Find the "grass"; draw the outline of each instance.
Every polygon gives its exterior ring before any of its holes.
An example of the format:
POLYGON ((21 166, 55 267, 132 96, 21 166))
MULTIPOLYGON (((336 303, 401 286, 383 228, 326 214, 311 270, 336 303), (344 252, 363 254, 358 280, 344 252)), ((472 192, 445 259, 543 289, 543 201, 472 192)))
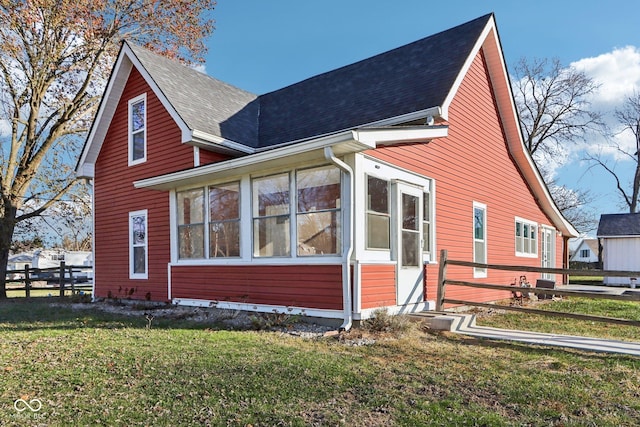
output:
POLYGON ((375 345, 353 346, 335 338, 305 339, 275 332, 223 330, 214 324, 195 324, 184 321, 156 319, 150 330, 143 316, 123 317, 91 309, 76 310, 64 305, 51 306, 48 298, 0 301, 0 425, 123 425, 186 426, 190 425, 255 426, 352 425, 356 426, 421 425, 448 426, 584 425, 615 426, 640 424, 640 359, 621 355, 608 355, 475 340, 451 334, 427 334, 415 325, 398 336, 380 335, 375 345), (18 412, 13 405, 17 399, 42 401, 42 410, 18 412))
MULTIPOLYGON (((59 289, 33 289, 29 292, 31 297, 57 297, 60 293, 59 289)), ((7 289, 7 298, 25 298, 25 290, 23 289, 19 290, 15 289, 7 289)), ((65 296, 69 296, 72 295, 72 291, 70 289, 68 290, 65 289, 65 296)))
MULTIPOLYGON (((523 313, 508 312, 497 316, 479 317, 477 321, 479 325, 510 329, 529 330, 541 332, 575 335, 634 341, 640 341, 640 331, 638 327, 564 318, 557 318, 540 315, 535 315, 523 313)), ((631 320, 640 320, 640 307, 637 302, 618 301, 602 299, 577 298, 573 297, 556 301, 537 304, 531 308, 564 312, 577 313, 631 320)))
POLYGON ((579 276, 571 275, 569 280, 571 284, 575 284, 596 285, 602 285, 603 281, 603 276, 579 276))

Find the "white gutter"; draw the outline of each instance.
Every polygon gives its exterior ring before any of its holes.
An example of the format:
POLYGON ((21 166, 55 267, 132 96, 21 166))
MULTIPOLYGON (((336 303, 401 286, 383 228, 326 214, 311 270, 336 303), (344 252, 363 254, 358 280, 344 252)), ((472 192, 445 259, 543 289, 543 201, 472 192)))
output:
POLYGON ((348 247, 344 256, 344 260, 342 264, 343 270, 343 305, 344 321, 339 330, 348 331, 352 326, 352 309, 351 286, 351 279, 350 262, 353 251, 354 219, 354 200, 355 202, 353 171, 350 166, 336 157, 335 156, 331 147, 327 145, 324 149, 325 158, 330 161, 340 169, 347 174, 349 182, 350 201, 349 214, 349 235, 347 239, 348 243, 348 247))

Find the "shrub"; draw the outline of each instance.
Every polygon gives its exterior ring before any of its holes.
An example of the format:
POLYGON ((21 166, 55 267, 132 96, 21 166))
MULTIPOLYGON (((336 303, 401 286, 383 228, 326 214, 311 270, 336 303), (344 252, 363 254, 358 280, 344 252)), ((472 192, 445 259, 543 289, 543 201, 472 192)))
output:
POLYGON ((401 333, 406 331, 410 328, 411 323, 407 316, 403 315, 390 315, 387 309, 382 308, 374 311, 372 316, 362 322, 362 328, 369 332, 375 332, 379 333, 383 332, 390 333, 401 333))

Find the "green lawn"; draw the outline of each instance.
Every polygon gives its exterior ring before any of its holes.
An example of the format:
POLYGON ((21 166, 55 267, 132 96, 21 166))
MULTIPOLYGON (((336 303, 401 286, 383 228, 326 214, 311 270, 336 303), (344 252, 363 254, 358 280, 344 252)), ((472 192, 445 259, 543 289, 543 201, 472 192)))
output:
MULTIPOLYGON (((56 297, 60 295, 59 289, 33 289, 29 292, 31 297, 56 297)), ((7 292, 7 298, 25 298, 25 289, 17 290, 8 289, 7 292)), ((65 290, 65 296, 72 296, 72 290, 65 290)))
POLYGON ((597 285, 602 285, 603 281, 603 276, 582 276, 571 275, 569 278, 569 284, 576 284, 597 285))
POLYGON ((73 310, 67 306, 50 307, 48 297, 28 301, 16 299, 0 302, 0 425, 30 425, 73 426, 77 425, 176 426, 203 425, 260 426, 353 425, 357 426, 422 425, 447 426, 555 425, 572 426, 628 426, 640 424, 640 359, 621 355, 609 355, 475 340, 447 333, 429 334, 414 326, 401 337, 379 337, 375 345, 353 346, 335 338, 305 339, 275 332, 233 331, 220 329, 215 325, 155 319, 150 330, 144 316, 120 317, 93 310, 73 310), (36 398, 41 402, 41 410, 33 412, 16 399, 37 405, 36 398))

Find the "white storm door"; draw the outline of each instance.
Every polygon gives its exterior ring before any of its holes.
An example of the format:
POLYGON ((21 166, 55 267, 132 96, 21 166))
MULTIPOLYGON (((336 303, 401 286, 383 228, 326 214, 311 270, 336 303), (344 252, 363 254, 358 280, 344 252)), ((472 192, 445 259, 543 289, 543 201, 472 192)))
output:
POLYGON ((396 284, 398 305, 404 305, 418 303, 424 301, 424 273, 422 252, 423 202, 423 189, 399 182, 398 181, 395 186, 395 228, 394 249, 397 266, 396 284))

